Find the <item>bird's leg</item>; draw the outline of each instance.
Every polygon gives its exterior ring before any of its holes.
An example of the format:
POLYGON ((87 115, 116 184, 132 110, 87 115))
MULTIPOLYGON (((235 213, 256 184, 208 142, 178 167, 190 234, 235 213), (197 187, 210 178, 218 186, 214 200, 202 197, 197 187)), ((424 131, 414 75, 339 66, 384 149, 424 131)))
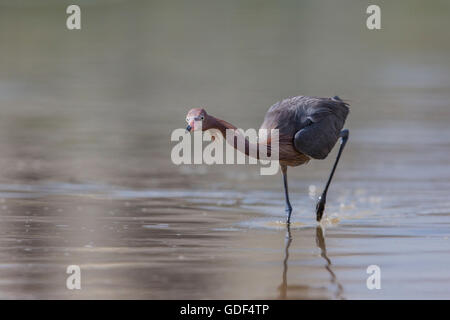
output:
POLYGON ((285 209, 287 216, 287 224, 290 224, 290 219, 292 211, 292 207, 289 200, 288 186, 287 177, 287 166, 285 165, 280 165, 283 176, 284 187, 285 195, 285 199, 286 205, 285 209))
POLYGON ((316 219, 319 223, 323 215, 325 207, 326 199, 327 192, 333 176, 341 155, 349 136, 349 130, 346 129, 341 131, 340 135, 341 139, 341 144, 336 159, 329 177, 325 188, 322 194, 319 198, 319 200, 316 206, 316 219))

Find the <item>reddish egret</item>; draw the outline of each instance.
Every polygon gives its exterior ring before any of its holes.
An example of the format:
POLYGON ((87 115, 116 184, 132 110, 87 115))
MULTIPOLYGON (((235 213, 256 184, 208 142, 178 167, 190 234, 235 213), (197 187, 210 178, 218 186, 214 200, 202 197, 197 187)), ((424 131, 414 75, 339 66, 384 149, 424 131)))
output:
MULTIPOLYGON (((261 129, 279 129, 279 160, 283 178, 286 206, 287 224, 290 223, 292 208, 289 199, 287 176, 287 166, 298 166, 307 162, 311 159, 325 159, 340 137, 341 143, 337 156, 323 192, 319 198, 316 207, 316 220, 321 221, 325 207, 327 192, 342 152, 348 139, 349 133, 347 129, 342 130, 349 111, 348 104, 336 96, 332 98, 326 98, 299 96, 286 99, 276 103, 266 113, 261 129)), ((217 129, 226 137, 226 129, 236 130, 236 127, 225 121, 211 116, 203 108, 194 108, 189 111, 186 118, 188 131, 195 130, 195 121, 202 121, 202 130, 217 129)), ((249 141, 245 140, 245 153, 249 156, 249 141)), ((264 143, 270 147, 270 138, 264 143)), ((236 138, 233 147, 238 147, 236 138)))

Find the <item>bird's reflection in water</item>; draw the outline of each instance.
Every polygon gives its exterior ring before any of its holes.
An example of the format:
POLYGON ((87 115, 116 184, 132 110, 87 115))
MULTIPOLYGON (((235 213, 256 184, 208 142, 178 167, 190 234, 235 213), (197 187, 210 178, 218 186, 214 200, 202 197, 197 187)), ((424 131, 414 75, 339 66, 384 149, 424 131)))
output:
POLYGON ((328 258, 326 248, 325 238, 323 234, 323 231, 321 226, 317 226, 316 229, 316 244, 318 248, 320 248, 321 252, 321 256, 326 262, 325 268, 329 273, 331 277, 331 284, 337 288, 335 295, 336 299, 342 299, 343 288, 341 284, 339 283, 335 274, 332 269, 332 264, 330 259, 328 258))
POLYGON ((292 242, 292 237, 291 233, 290 226, 291 225, 287 224, 286 234, 285 245, 285 253, 283 263, 283 270, 282 283, 279 287, 280 295, 279 299, 286 299, 287 297, 287 288, 288 290, 287 279, 288 264, 289 254, 289 248, 292 242))
MULTIPOLYGON (((327 253, 325 239, 322 227, 317 225, 316 230, 316 245, 320 250, 321 256, 326 262, 325 268, 331 277, 330 282, 332 286, 336 287, 336 291, 334 295, 335 299, 343 299, 342 295, 343 293, 343 287, 337 279, 336 275, 332 269, 332 264, 330 259, 328 258, 327 253)), ((288 285, 287 280, 288 267, 289 253, 289 249, 293 239, 290 227, 288 224, 286 228, 285 253, 283 263, 283 269, 282 282, 278 289, 280 293, 279 298, 282 299, 288 299, 288 289, 295 289, 306 290, 311 289, 306 286, 296 285, 288 285)))

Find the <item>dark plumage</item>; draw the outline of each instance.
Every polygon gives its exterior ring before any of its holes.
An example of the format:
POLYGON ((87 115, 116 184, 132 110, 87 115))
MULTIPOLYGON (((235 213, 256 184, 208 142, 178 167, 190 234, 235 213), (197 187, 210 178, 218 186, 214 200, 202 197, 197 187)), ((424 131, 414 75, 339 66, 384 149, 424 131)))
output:
MULTIPOLYGON (((271 106, 267 112, 261 128, 274 129, 278 129, 281 136, 288 140, 292 139, 293 145, 296 151, 314 159, 324 159, 335 145, 338 139, 346 118, 349 112, 348 104, 337 97, 331 98, 324 98, 300 96, 286 99, 285 99, 271 106)), ((295 163, 290 164, 288 160, 287 165, 295 166, 295 163)))

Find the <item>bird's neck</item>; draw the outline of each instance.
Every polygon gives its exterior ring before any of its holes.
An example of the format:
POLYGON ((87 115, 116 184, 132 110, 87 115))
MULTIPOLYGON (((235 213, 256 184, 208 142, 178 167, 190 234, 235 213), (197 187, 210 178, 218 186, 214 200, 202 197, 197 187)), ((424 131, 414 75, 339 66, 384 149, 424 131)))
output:
POLYGON ((212 128, 219 130, 225 140, 232 146, 237 150, 257 159, 266 158, 260 156, 267 154, 267 158, 271 156, 270 141, 266 144, 258 141, 258 143, 251 143, 246 136, 245 136, 233 125, 226 121, 210 116, 212 119, 212 128), (265 152, 264 151, 260 153, 260 148, 264 148, 265 152), (244 141, 243 145, 237 142, 239 141, 244 141), (227 139, 227 130, 229 131, 228 135, 229 137, 227 139))
POLYGON ((212 120, 212 127, 219 130, 222 134, 225 138, 226 136, 226 130, 228 129, 233 130, 237 130, 237 127, 221 119, 210 116, 212 120))

